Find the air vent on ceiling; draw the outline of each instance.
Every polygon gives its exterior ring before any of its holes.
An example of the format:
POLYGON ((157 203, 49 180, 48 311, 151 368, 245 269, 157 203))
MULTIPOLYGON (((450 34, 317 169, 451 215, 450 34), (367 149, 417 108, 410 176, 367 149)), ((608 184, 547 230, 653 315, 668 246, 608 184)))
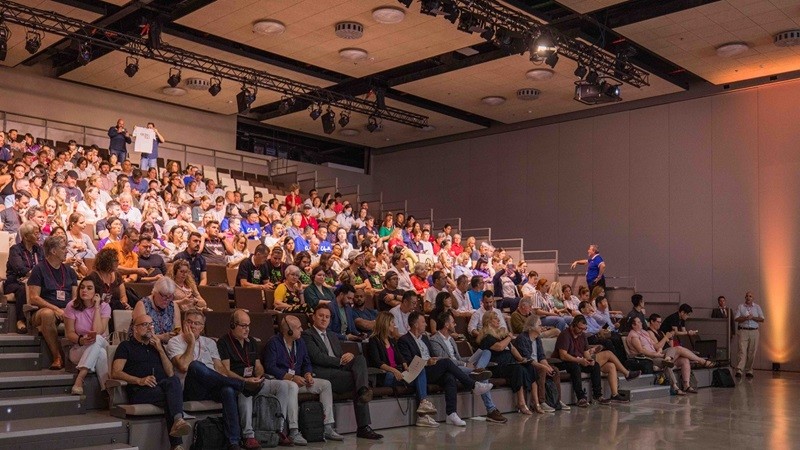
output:
POLYGON ((336 36, 346 39, 357 39, 362 37, 364 32, 364 26, 356 22, 340 22, 335 25, 335 32, 336 36))
POLYGON ((210 85, 209 80, 201 78, 188 78, 185 82, 185 88, 192 90, 207 90, 210 85))
POLYGON ((516 95, 519 100, 535 100, 539 98, 541 91, 537 89, 531 88, 524 88, 517 91, 516 95))
POLYGON ((781 47, 788 47, 800 45, 800 30, 794 29, 796 30, 788 30, 783 32, 777 33, 774 37, 774 45, 781 47))

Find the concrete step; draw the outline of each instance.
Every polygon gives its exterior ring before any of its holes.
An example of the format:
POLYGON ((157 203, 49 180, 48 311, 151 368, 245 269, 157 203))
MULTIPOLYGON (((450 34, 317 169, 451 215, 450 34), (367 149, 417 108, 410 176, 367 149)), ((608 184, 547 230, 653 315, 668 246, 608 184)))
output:
POLYGON ((83 400, 80 396, 76 396, 65 394, 60 395, 36 396, 31 397, 25 396, 0 399, 0 420, 9 420, 80 415, 85 412, 84 407, 83 400))
POLYGON ((9 322, 7 317, 0 317, 0 334, 5 334, 9 332, 9 322))
POLYGON ((24 353, 0 353, 0 372, 14 372, 39 370, 41 367, 40 356, 42 355, 38 352, 26 352, 24 353))
POLYGON ((22 352, 27 353, 36 353, 41 351, 41 337, 28 335, 22 335, 14 333, 8 334, 0 334, 0 354, 11 353, 18 353, 22 352))
POLYGON ((69 393, 74 380, 74 374, 61 371, 39 370, 34 371, 8 372, 0 373, 0 398, 47 395, 56 395, 69 393))
POLYGON ((113 443, 115 444, 100 445, 85 447, 73 448, 68 450, 139 450, 139 447, 133 447, 127 444, 119 443, 113 443))
POLYGON ((670 386, 659 386, 642 387, 631 389, 620 388, 619 391, 622 396, 628 398, 633 402, 647 399, 667 397, 670 395, 670 386))
MULTIPOLYGON (((123 421, 109 416, 107 412, 98 412, 84 415, 74 415, 61 417, 57 420, 50 420, 37 418, 5 421, 0 421, 0 450, 35 449, 68 449, 122 443, 128 443, 129 433, 123 421)), ((118 448, 130 448, 130 446, 124 446, 118 448)))
POLYGON ((646 387, 654 385, 655 375, 653 374, 642 374, 637 378, 628 382, 624 377, 620 377, 618 385, 622 388, 627 389, 631 389, 641 387, 646 387))

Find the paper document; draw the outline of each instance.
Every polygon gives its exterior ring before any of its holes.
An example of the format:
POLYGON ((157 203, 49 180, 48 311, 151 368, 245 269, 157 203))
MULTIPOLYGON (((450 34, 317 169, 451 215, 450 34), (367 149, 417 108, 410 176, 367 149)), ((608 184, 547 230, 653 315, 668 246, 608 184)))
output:
POLYGON ((420 373, 425 367, 427 363, 428 359, 424 359, 416 355, 406 371, 402 372, 403 382, 410 383, 414 381, 420 373))

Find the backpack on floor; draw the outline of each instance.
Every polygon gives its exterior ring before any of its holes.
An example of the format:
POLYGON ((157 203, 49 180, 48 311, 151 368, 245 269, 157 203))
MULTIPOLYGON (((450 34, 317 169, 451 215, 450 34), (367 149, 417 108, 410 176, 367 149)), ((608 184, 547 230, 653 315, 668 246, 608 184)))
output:
POLYGON ((628 359, 624 363, 624 365, 628 370, 633 371, 637 370, 644 374, 654 374, 654 365, 652 360, 648 358, 635 358, 633 357, 628 359))
POLYGON ((299 404, 298 422, 299 430, 305 439, 309 442, 324 442, 324 409, 322 404, 318 401, 307 401, 299 404))
POLYGON ((284 428, 284 418, 282 411, 281 404, 275 396, 271 395, 264 395, 258 394, 253 400, 253 428, 255 435, 255 439, 264 447, 277 447, 280 439, 279 434, 284 428))
POLYGON ((224 421, 222 417, 209 417, 197 421, 194 426, 194 430, 193 441, 191 446, 191 450, 217 450, 227 448, 228 442, 224 433, 224 421))
POLYGON ((712 373, 712 387, 716 387, 731 388, 735 387, 735 383, 730 371, 728 368, 716 368, 712 373))
POLYGON ((559 387, 554 380, 548 377, 545 382, 545 399, 546 404, 555 409, 560 410, 561 408, 559 404, 559 387))

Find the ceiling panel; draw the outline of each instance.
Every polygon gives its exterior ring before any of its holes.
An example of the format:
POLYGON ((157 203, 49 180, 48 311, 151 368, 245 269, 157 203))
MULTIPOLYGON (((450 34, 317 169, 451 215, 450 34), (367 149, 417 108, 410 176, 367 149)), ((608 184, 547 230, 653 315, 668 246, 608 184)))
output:
MULTIPOLYGON (((534 65, 527 56, 513 55, 498 60, 398 86, 396 89, 439 102, 505 123, 512 123, 591 108, 574 100, 574 82, 577 78, 573 74, 577 66, 575 62, 562 57, 556 66, 553 78, 545 81, 534 81, 526 78, 526 72, 532 69, 547 67, 534 65), (526 101, 515 98, 517 90, 522 88, 535 88, 541 90, 541 96, 536 100, 526 101), (481 99, 487 96, 502 96, 508 100, 503 104, 498 106, 488 106, 482 103, 481 99)), ((627 101, 677 92, 680 88, 658 77, 650 75, 650 86, 639 89, 628 85, 622 85, 622 98, 627 101)))
MULTIPOLYGON (((232 114, 237 112, 235 96, 240 90, 241 85, 223 79, 221 92, 216 96, 212 96, 205 90, 195 90, 187 89, 187 94, 179 97, 169 96, 162 93, 163 88, 168 87, 167 82, 170 65, 139 57, 139 72, 131 79, 123 71, 126 64, 127 53, 116 51, 94 60, 89 64, 65 74, 61 78, 93 85, 144 97, 224 114, 232 114)), ((213 57, 227 60, 232 63, 246 66, 265 71, 271 74, 322 87, 330 86, 331 82, 262 63, 240 56, 235 56, 225 52, 172 36, 163 35, 164 41, 180 48, 213 57)), ((260 89, 253 107, 280 100, 280 94, 268 90, 260 89)), ((208 80, 209 75, 183 69, 181 86, 185 86, 186 80, 192 76, 208 80)))
MULTIPOLYGON (((7 43, 8 47, 6 59, 0 63, 4 66, 13 67, 32 56, 25 48, 26 38, 26 28, 15 24, 7 23, 11 35, 7 43)), ((96 20, 100 15, 77 8, 72 7, 51 1, 31 0, 17 0, 18 3, 31 7, 66 15, 70 17, 88 22, 96 20)), ((38 53, 44 50, 62 39, 62 37, 54 34, 44 33, 38 53)))
POLYGON ((364 76, 482 42, 481 37, 457 31, 456 27, 443 19, 420 14, 417 2, 408 9, 402 8, 406 18, 399 24, 379 24, 372 19, 372 11, 381 6, 402 6, 397 2, 384 0, 218 0, 175 22, 180 24, 264 50, 356 77, 364 76), (335 24, 344 21, 354 21, 364 25, 364 35, 361 39, 349 40, 336 37, 334 33, 335 24), (252 32, 253 23, 262 19, 279 20, 287 26, 285 33, 275 36, 262 36, 252 32), (354 47, 369 51, 369 59, 354 63, 340 58, 339 50, 354 47))
POLYGON ((340 134, 339 119, 339 110, 333 110, 337 113, 336 120, 336 129, 332 135, 325 135, 322 129, 321 119, 313 120, 309 117, 309 110, 302 111, 268 120, 265 123, 305 133, 328 137, 347 142, 351 144, 379 148, 427 139, 482 129, 479 125, 412 106, 395 100, 386 99, 387 106, 399 108, 408 111, 425 115, 429 117, 429 123, 436 129, 425 131, 409 126, 387 121, 382 122, 382 130, 371 133, 365 128, 368 122, 368 117, 361 114, 352 114, 349 122, 346 128, 356 130, 360 133, 356 136, 345 136, 340 134))
POLYGON ((800 28, 800 3, 796 0, 723 0, 713 3, 618 28, 616 31, 654 52, 715 84, 722 84, 771 75, 800 69, 800 47, 781 48, 774 45, 772 36, 779 32, 800 28), (716 55, 716 48, 723 44, 742 41, 750 46, 749 51, 734 57, 727 58, 716 55))
POLYGON ((559 3, 577 12, 584 14, 618 4, 626 2, 628 0, 558 0, 559 3))

